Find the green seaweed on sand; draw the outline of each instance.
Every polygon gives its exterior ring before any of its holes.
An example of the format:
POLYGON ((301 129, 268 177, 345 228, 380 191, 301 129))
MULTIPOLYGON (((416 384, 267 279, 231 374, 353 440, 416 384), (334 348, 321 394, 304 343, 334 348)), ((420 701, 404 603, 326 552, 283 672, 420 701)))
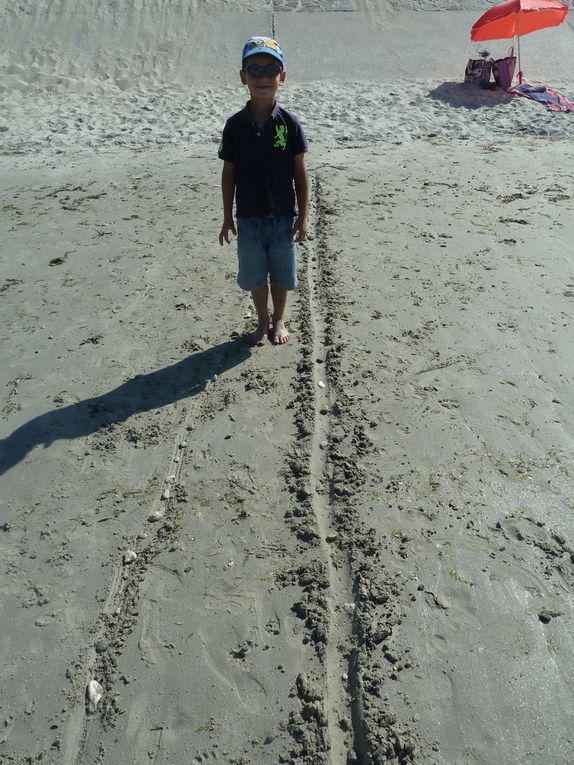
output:
POLYGON ((213 731, 215 727, 215 722, 213 718, 211 718, 208 722, 203 725, 198 727, 195 731, 196 734, 199 734, 213 731))
POLYGON ((449 572, 449 576, 456 581, 460 583, 464 584, 468 586, 473 586, 473 582, 460 574, 457 570, 453 568, 449 572))

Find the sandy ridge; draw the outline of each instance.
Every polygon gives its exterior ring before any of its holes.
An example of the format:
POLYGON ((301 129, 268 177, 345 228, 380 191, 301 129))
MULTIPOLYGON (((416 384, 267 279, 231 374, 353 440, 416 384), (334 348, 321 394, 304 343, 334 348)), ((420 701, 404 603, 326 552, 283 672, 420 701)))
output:
MULTIPOLYGON (((498 91, 487 91, 462 83, 462 73, 456 70, 441 80, 366 83, 358 81, 323 81, 315 84, 289 83, 281 95, 282 104, 301 118, 313 149, 327 145, 343 147, 354 141, 370 147, 384 141, 392 143, 443 138, 500 142, 511 132, 518 142, 532 135, 542 140, 569 141, 571 136, 571 114, 549 114, 541 105, 498 91), (318 89, 323 95, 316 99, 318 89)), ((244 106, 248 96, 238 87, 183 88, 168 85, 158 92, 140 91, 123 93, 113 89, 96 94, 49 95, 37 100, 13 94, 4 112, 5 132, 0 132, 0 155, 59 154, 63 152, 103 152, 130 150, 138 151, 173 147, 185 151, 191 146, 213 151, 219 142, 221 127, 231 112, 244 106)), ((573 93, 570 83, 553 80, 552 84, 567 95, 573 93)))

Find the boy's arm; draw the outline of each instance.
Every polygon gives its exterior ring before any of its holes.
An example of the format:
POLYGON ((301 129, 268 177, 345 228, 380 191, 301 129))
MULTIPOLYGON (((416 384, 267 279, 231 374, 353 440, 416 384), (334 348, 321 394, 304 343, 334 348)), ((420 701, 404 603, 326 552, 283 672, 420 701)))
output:
POLYGON ((304 153, 300 153, 293 157, 294 165, 293 172, 298 211, 298 215, 294 223, 293 232, 296 242, 302 242, 305 238, 307 231, 307 223, 309 207, 309 182, 304 153))
POLYGON ((235 172, 233 162, 224 161, 222 173, 221 183, 223 202, 223 208, 224 218, 221 230, 219 236, 219 242, 221 246, 225 242, 230 243, 229 236, 230 231, 236 236, 236 230, 233 218, 233 204, 235 192, 235 172))

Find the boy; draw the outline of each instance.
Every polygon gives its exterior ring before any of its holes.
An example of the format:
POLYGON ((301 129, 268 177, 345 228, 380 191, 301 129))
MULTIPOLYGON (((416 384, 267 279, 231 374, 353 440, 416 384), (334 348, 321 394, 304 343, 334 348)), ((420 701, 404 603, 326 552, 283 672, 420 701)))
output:
POLYGON ((309 185, 304 154, 309 147, 299 120, 276 104, 276 92, 286 77, 282 49, 276 41, 267 37, 252 37, 245 43, 242 56, 241 82, 249 87, 250 99, 246 107, 226 121, 218 157, 223 160, 222 185, 224 220, 219 236, 220 245, 229 241, 229 231, 237 236, 239 268, 237 280, 240 287, 251 292, 258 319, 257 329, 250 335, 251 345, 264 346, 271 329, 268 310, 269 281, 273 308, 272 321, 272 340, 277 346, 289 341, 290 335, 284 321, 287 293, 297 286, 295 242, 302 242, 306 237, 309 198, 309 185), (236 201, 237 231, 233 219, 233 197, 236 201), (297 200, 298 213, 295 217, 295 195, 297 200))

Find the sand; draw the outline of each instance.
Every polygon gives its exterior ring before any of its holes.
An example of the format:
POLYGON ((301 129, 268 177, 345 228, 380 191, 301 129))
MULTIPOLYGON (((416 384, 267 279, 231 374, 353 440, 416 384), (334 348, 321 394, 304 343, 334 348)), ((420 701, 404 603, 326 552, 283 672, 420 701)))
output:
MULTIPOLYGON (((572 206, 573 116, 548 113, 534 102, 461 84, 464 63, 480 49, 468 41, 468 29, 483 9, 480 3, 268 2, 66 2, 9 3, 1 10, 0 260, 0 562, 0 763, 123 763, 261 765, 497 764, 565 765, 572 762, 574 707, 572 464, 574 455, 572 206), (299 286, 287 307, 292 343, 252 350, 244 339, 255 323, 250 301, 236 286, 236 249, 217 244, 221 215, 217 145, 224 119, 247 99, 237 79, 237 51, 249 33, 275 33, 287 50, 289 75, 280 100, 301 117, 310 140, 311 234, 299 250, 299 286), (104 692, 95 710, 85 698, 94 678, 104 692)), ((566 62, 574 53, 572 27, 565 25, 523 39, 523 68, 528 80, 574 94, 566 62)), ((499 40, 488 51, 503 56, 508 45, 499 40)))

